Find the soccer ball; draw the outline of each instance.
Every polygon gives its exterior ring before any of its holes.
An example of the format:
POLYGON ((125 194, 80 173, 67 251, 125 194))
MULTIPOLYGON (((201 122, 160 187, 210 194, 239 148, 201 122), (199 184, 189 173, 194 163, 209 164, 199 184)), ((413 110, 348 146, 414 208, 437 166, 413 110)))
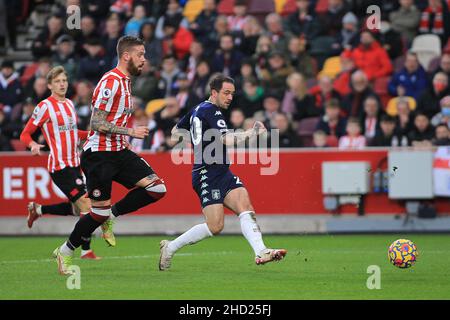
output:
POLYGON ((388 257, 390 262, 395 266, 399 268, 408 268, 412 266, 416 261, 418 254, 417 248, 415 244, 411 241, 406 239, 398 239, 393 242, 390 246, 388 252, 388 257))

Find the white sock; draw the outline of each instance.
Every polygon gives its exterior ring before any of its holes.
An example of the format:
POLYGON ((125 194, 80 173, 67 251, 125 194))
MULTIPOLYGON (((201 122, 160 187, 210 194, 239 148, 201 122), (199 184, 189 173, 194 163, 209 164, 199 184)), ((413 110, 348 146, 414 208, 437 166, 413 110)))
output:
POLYGON ((36 211, 38 215, 42 215, 42 206, 41 205, 37 205, 36 207, 36 211))
POLYGON ((168 248, 169 252, 174 253, 183 247, 187 245, 191 245, 196 243, 208 237, 213 236, 206 223, 196 225, 169 243, 168 248))
POLYGON ((256 219, 254 215, 254 212, 250 211, 246 211, 239 214, 240 223, 242 232, 244 236, 247 240, 253 249, 255 253, 255 255, 259 255, 261 251, 265 250, 266 247, 263 241, 261 232, 259 227, 256 222, 256 219))
POLYGON ((73 250, 72 250, 68 247, 66 241, 60 248, 60 253, 65 256, 72 256, 74 252, 73 250))

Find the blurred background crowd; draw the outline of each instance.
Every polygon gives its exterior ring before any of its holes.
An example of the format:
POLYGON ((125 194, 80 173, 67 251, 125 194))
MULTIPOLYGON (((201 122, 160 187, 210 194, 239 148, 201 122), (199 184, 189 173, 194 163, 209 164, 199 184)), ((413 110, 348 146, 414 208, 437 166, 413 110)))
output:
MULTIPOLYGON (((184 114, 208 97, 208 81, 217 72, 232 76, 236 82, 236 93, 233 103, 225 115, 232 129, 248 129, 258 120, 280 132, 280 147, 334 147, 359 149, 368 146, 404 146, 427 147, 434 145, 450 145, 450 23, 449 0, 396 0, 392 1, 360 0, 70 0, 0 1, 0 151, 25 150, 18 140, 20 133, 33 111, 35 105, 49 95, 45 78, 48 71, 55 65, 63 65, 69 75, 70 87, 67 96, 73 100, 79 119, 78 128, 89 129, 91 94, 102 75, 117 65, 116 44, 121 35, 138 35, 145 41, 147 62, 141 76, 133 79, 132 88, 135 110, 132 125, 148 125, 151 131, 148 138, 129 142, 135 150, 165 151, 173 147, 174 142, 169 139, 171 129, 184 114), (67 6, 76 5, 81 8, 80 29, 67 29, 67 6), (378 5, 381 14, 379 21, 366 10, 371 5, 378 5), (28 59, 17 59, 20 50, 30 54, 28 59)), ((35 138, 44 142, 38 131, 35 138)))

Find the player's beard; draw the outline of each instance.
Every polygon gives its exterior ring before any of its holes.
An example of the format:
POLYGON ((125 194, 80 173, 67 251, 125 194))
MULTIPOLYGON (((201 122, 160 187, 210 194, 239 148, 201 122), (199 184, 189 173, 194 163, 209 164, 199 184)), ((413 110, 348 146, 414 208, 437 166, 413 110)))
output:
POLYGON ((127 67, 128 72, 133 76, 139 76, 141 74, 142 70, 143 69, 139 70, 137 67, 133 62, 132 60, 129 60, 127 67))

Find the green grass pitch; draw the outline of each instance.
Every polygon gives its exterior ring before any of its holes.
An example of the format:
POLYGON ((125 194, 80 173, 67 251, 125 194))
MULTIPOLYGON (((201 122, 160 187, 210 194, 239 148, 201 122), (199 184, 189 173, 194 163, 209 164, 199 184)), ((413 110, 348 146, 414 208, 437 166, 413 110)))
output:
POLYGON ((69 290, 66 286, 66 277, 59 275, 50 253, 65 239, 56 237, 0 238, 0 299, 241 299, 245 300, 262 299, 274 300, 279 299, 450 299, 450 247, 449 235, 383 235, 266 236, 265 241, 269 246, 288 248, 288 255, 284 261, 260 266, 254 264, 252 251, 243 236, 218 236, 182 249, 174 258, 171 271, 158 272, 159 242, 164 236, 118 237, 117 247, 109 249, 101 239, 93 239, 93 249, 104 259, 97 261, 73 260, 81 269, 81 290, 69 290), (389 264, 387 257, 387 249, 390 243, 398 238, 408 238, 416 243, 420 255, 415 266, 409 269, 399 269, 389 264), (371 265, 379 265, 381 272, 381 289, 368 290, 366 284, 369 275, 366 268, 371 265))

